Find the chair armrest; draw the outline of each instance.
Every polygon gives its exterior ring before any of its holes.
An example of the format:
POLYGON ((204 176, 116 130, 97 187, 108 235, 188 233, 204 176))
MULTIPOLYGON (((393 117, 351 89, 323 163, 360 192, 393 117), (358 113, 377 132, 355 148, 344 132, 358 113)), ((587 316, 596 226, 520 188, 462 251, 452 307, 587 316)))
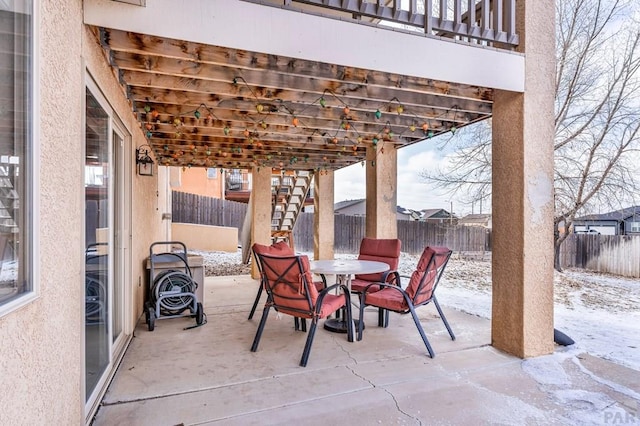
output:
POLYGON ((391 270, 384 272, 382 276, 382 282, 387 283, 398 283, 395 285, 400 285, 401 280, 400 279, 401 276, 397 270, 391 270))
POLYGON ((319 295, 323 293, 327 293, 332 290, 336 289, 339 287, 343 287, 341 288, 346 289, 346 286, 338 283, 332 285, 327 287, 318 293, 319 295))
POLYGON ((326 278, 324 274, 319 274, 323 283, 324 288, 326 289, 327 287, 327 283, 326 278))
POLYGON ((345 305, 351 303, 349 290, 346 285, 337 283, 330 286, 318 293, 318 298, 315 305, 315 310, 316 314, 319 314, 321 309, 324 298, 330 291, 338 288, 339 287, 341 288, 345 297, 345 305))
POLYGON ((361 294, 361 300, 364 301, 364 298, 368 292, 368 288, 375 285, 380 287, 380 291, 384 288, 389 288, 394 289, 398 291, 406 298, 408 297, 405 290, 400 287, 399 285, 383 283, 373 283, 365 287, 365 288, 361 294))

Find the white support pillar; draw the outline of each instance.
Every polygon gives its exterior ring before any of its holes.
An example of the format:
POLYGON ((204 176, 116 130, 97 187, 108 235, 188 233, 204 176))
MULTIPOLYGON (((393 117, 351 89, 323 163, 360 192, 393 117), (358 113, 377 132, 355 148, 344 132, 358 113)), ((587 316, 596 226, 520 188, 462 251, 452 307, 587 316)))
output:
POLYGON ((329 260, 334 258, 334 171, 323 171, 315 173, 314 178, 314 258, 317 260, 329 260))
POLYGON ((367 147, 366 174, 366 225, 365 236, 372 238, 397 238, 397 151, 393 145, 381 147, 367 147))
POLYGON ((492 343, 496 348, 523 358, 547 354, 553 352, 553 215, 554 211, 553 192, 554 92, 555 70, 555 0, 537 0, 517 2, 517 25, 521 43, 518 49, 526 54, 525 93, 496 91, 493 110, 493 197, 492 202, 493 224, 493 249, 492 266, 493 286, 492 325, 492 343))

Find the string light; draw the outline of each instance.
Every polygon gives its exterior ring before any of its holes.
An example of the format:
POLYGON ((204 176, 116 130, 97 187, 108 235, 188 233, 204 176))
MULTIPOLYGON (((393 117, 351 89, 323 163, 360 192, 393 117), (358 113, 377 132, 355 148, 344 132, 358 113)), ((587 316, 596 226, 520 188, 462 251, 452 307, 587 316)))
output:
MULTIPOLYGON (((254 123, 255 130, 246 127, 242 132, 249 149, 262 149, 266 146, 260 141, 258 130, 267 131, 270 125, 265 119, 270 113, 283 112, 291 116, 290 122, 293 127, 299 127, 312 133, 307 137, 307 143, 313 143, 314 137, 322 136, 325 141, 325 147, 337 157, 342 157, 341 152, 351 151, 355 156, 359 151, 357 146, 369 140, 377 155, 384 153, 384 143, 391 142, 409 132, 413 133, 420 127, 426 140, 434 137, 436 133, 430 124, 431 120, 435 121, 453 111, 452 123, 447 130, 454 136, 458 129, 458 106, 455 105, 437 116, 422 120, 409 110, 408 114, 416 118, 410 125, 394 130, 389 120, 377 131, 368 128, 373 124, 361 124, 367 127, 361 135, 362 130, 353 125, 360 121, 351 116, 351 107, 329 89, 325 89, 321 96, 301 109, 295 109, 280 99, 273 99, 267 103, 261 102, 242 76, 235 76, 231 82, 235 86, 242 82, 256 99, 255 112, 263 117, 256 119, 248 113, 245 117, 254 123), (322 108, 333 108, 337 106, 342 109, 334 134, 307 126, 299 117, 314 104, 322 108), (330 106, 328 95, 340 104, 330 106), (364 136, 374 134, 370 140, 364 136)), ((221 121, 210 107, 201 103, 195 110, 170 117, 165 123, 176 126, 175 138, 181 138, 183 133, 181 129, 185 124, 184 117, 192 116, 199 121, 204 115, 211 125, 214 119, 221 121)), ((145 136, 151 140, 157 125, 162 123, 158 118, 161 114, 148 102, 142 106, 148 121, 144 124, 145 136)), ((394 112, 398 115, 407 115, 407 108, 400 100, 395 97, 374 111, 375 120, 381 119, 384 115, 383 111, 394 112)), ((195 157, 199 152, 211 156, 211 151, 208 147, 200 149, 192 143, 187 151, 195 157)), ((168 145, 163 145, 164 151, 176 161, 184 155, 182 151, 172 154, 168 145)), ((234 133, 229 124, 225 124, 221 131, 225 137, 234 133)), ((298 157, 285 155, 286 160, 292 165, 298 162, 298 157)), ((234 147, 230 152, 239 154, 243 152, 242 147, 234 147)), ((323 156, 322 161, 334 164, 334 159, 323 156)), ((206 159, 202 161, 192 161, 187 164, 200 164, 210 160, 206 159)), ((228 152, 219 152, 218 156, 226 157, 228 152)), ((308 162, 310 157, 304 156, 304 163, 308 162)), ((253 155, 254 161, 260 160, 253 155)), ((279 151, 278 156, 283 156, 279 151)))

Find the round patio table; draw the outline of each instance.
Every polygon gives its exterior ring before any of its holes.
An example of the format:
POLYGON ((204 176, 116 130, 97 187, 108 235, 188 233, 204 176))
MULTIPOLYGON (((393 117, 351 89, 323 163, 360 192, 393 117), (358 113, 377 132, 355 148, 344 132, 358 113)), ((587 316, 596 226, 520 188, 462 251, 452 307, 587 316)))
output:
MULTIPOLYGON (((389 265, 383 262, 352 259, 342 260, 319 260, 310 262, 310 269, 312 273, 326 275, 336 275, 336 283, 343 284, 351 291, 351 275, 378 273, 389 270, 389 265)), ((346 320, 346 316, 343 308, 341 318, 337 319, 332 318, 325 320, 324 328, 332 332, 345 333, 348 331, 346 320)), ((357 326, 358 320, 355 320, 357 326)))

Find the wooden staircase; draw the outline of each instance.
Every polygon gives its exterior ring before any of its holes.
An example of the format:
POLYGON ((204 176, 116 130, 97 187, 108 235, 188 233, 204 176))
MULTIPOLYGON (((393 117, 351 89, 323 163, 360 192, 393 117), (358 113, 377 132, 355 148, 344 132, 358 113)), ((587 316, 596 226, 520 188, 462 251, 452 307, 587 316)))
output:
MULTIPOLYGON (((293 248, 293 230, 298 216, 302 210, 310 188, 313 175, 312 171, 298 170, 294 171, 283 171, 273 174, 271 180, 272 206, 271 219, 271 232, 272 242, 285 241, 293 248)), ((241 239, 243 251, 243 262, 247 263, 249 259, 249 247, 251 243, 250 226, 253 197, 250 197, 248 209, 245 218, 241 239)))
POLYGON ((18 204, 19 197, 15 188, 15 184, 17 169, 17 165, 7 164, 0 165, 0 234, 10 234, 18 232, 18 227, 15 221, 15 216, 19 203, 18 204))
MULTIPOLYGON (((15 184, 18 171, 18 165, 10 164, 1 164, 0 167, 0 273, 5 265, 5 256, 10 260, 12 256, 11 252, 16 245, 19 237, 19 228, 15 218, 19 208, 19 196, 15 188, 15 184)), ((13 282, 14 287, 18 282, 13 282)))
POLYGON ((284 171, 280 174, 274 174, 272 177, 271 189, 272 187, 272 214, 271 225, 272 233, 291 233, 298 216, 301 211, 308 194, 312 178, 312 172, 308 171, 284 171))

